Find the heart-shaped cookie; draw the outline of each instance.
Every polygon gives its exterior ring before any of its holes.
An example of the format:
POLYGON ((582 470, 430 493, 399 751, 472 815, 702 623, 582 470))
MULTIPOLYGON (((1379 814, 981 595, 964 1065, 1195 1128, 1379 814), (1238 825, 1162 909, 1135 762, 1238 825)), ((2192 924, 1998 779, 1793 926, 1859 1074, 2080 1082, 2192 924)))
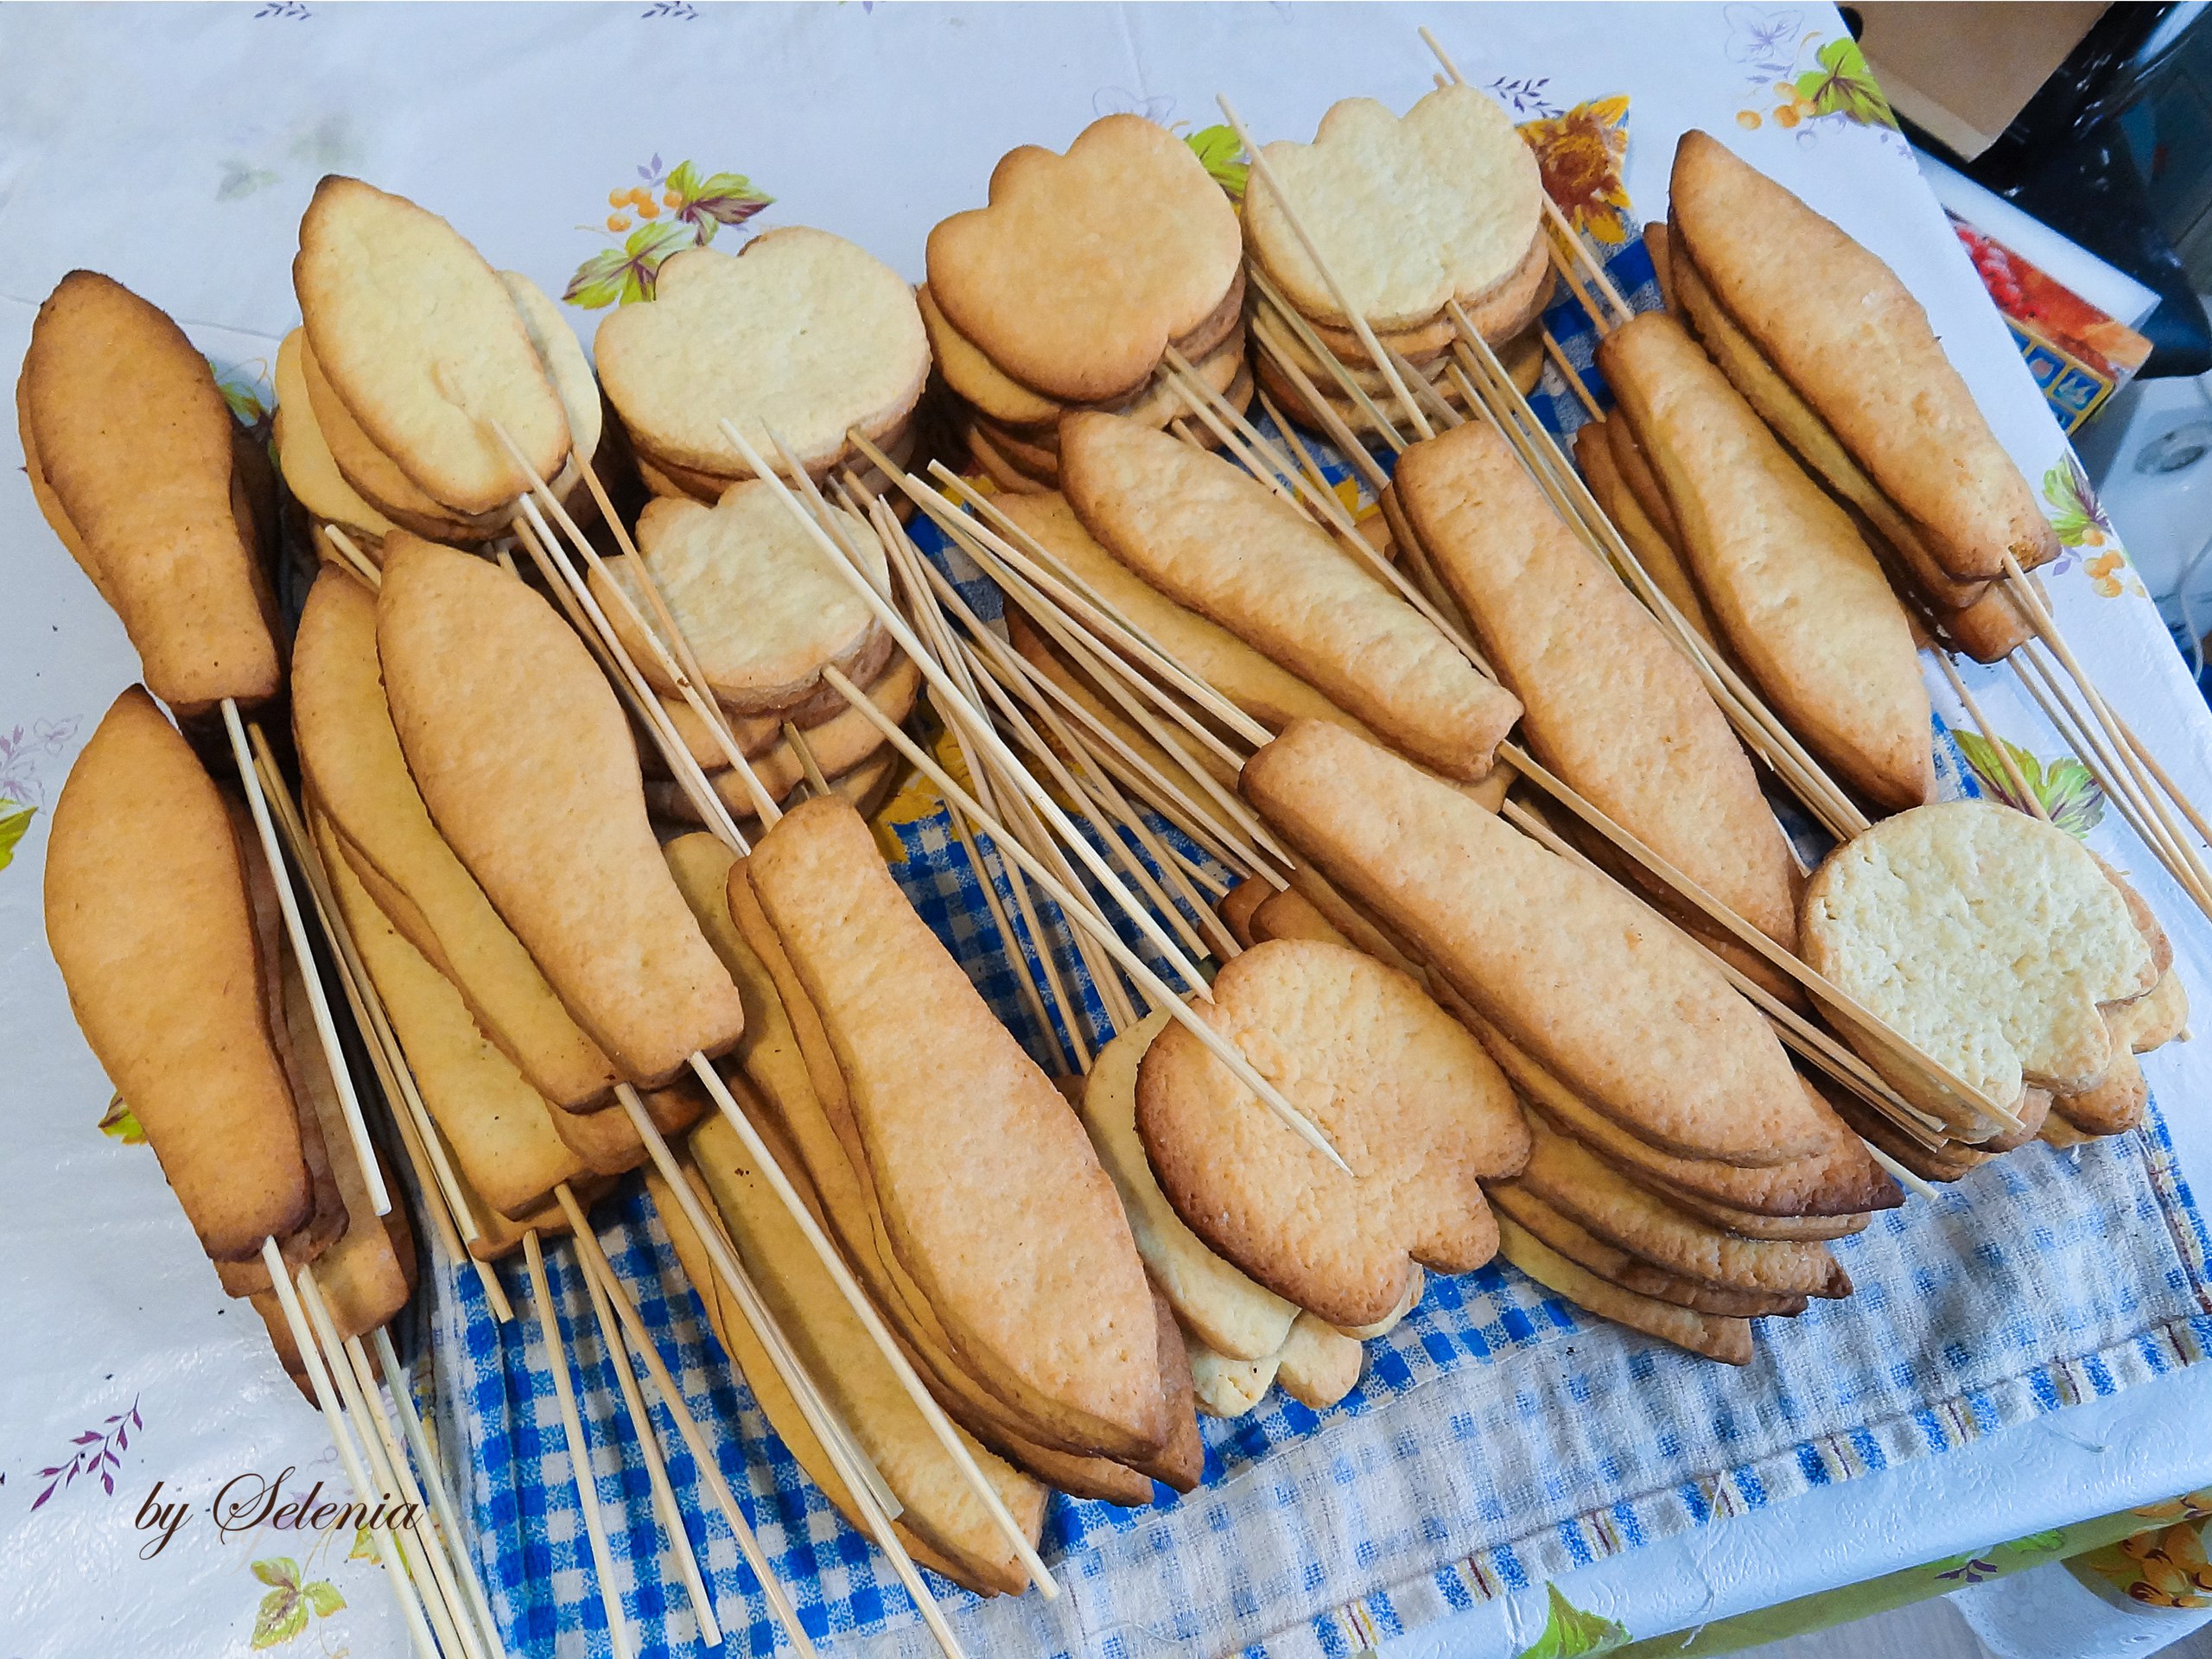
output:
MULTIPOLYGON (((636 542, 716 698, 739 713, 785 708, 808 695, 830 664, 865 681, 881 633, 871 613, 791 517, 772 485, 756 480, 734 485, 714 508, 665 497, 650 502, 637 524, 636 542)), ((602 577, 595 571, 590 579, 595 596, 649 678, 664 679, 655 657, 602 577)), ((888 582, 884 552, 872 529, 850 513, 834 508, 836 531, 858 550, 879 587, 888 582)), ((607 570, 627 590, 641 615, 654 614, 623 556, 607 561, 607 570)))
POLYGON ((1529 1133, 1509 1083, 1471 1035, 1404 975, 1348 946, 1279 939, 1255 946, 1224 966, 1198 1011, 1331 1140, 1354 1173, 1347 1177, 1287 1128, 1182 1026, 1166 1027, 1139 1065, 1136 1124, 1161 1189, 1193 1232, 1255 1280, 1335 1325, 1358 1327, 1386 1317, 1402 1296, 1414 1262, 1451 1274, 1472 1270, 1494 1254, 1497 1236, 1478 1181, 1516 1172, 1529 1155, 1529 1133))
POLYGON ((926 244, 929 289, 947 321, 1004 371, 1033 390, 1065 402, 1099 403, 1128 395, 1153 372, 1166 346, 1213 323, 1239 269, 1238 231, 1231 204, 1187 146, 1152 122, 1122 113, 1086 127, 1064 156, 1033 145, 1008 152, 992 174, 988 207, 954 215, 934 227, 926 244))
MULTIPOLYGON (((1402 118, 1372 99, 1349 99, 1330 107, 1310 145, 1279 141, 1262 147, 1274 175, 1351 305, 1376 329, 1406 330, 1429 321, 1453 299, 1472 306, 1524 265, 1541 224, 1542 185, 1535 156, 1497 103, 1477 88, 1451 85, 1426 95, 1402 118)), ((1346 326, 1350 321, 1286 216, 1281 201, 1255 167, 1246 198, 1244 231, 1253 254, 1300 312, 1329 323, 1346 326)))
POLYGON ((729 418, 766 457, 775 459, 770 427, 813 469, 831 465, 847 453, 849 428, 877 441, 906 417, 920 395, 930 366, 928 344, 913 294, 896 272, 857 245, 825 232, 795 226, 758 236, 735 257, 702 249, 683 254, 664 270, 653 302, 620 308, 601 324, 594 346, 606 394, 641 447, 680 466, 738 476, 746 470, 719 423, 729 418))
POLYGON ((2011 1105, 2030 1084, 2066 1094, 2084 1092, 2105 1074, 2115 1055, 2104 1009, 2145 995, 2159 977, 2152 946, 2133 918, 2126 899, 2089 851, 2063 831, 2011 809, 1980 800, 1927 804, 1889 817, 1833 851, 1807 887, 1800 931, 1807 963, 1993 1101, 2011 1105))

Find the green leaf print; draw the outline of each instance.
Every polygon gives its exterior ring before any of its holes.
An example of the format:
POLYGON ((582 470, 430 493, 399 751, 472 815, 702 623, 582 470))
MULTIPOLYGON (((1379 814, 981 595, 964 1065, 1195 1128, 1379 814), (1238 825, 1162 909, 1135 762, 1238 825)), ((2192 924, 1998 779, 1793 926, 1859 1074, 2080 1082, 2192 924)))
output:
POLYGON ((4 869, 11 861, 16 849, 22 840, 38 809, 0 798, 0 869, 4 869))
POLYGON ((145 1134, 129 1105, 118 1091, 112 1094, 111 1101, 98 1126, 101 1133, 125 1146, 142 1145, 145 1143, 145 1134))
POLYGON ((1535 1643, 1519 1655, 1517 1659, 1576 1659, 1580 1656, 1611 1652, 1626 1644, 1630 1636, 1624 1627, 1615 1621, 1577 1609, 1562 1596, 1554 1585, 1547 1584, 1549 1609, 1545 1630, 1535 1643))
MULTIPOLYGON (((2056 758, 2046 767, 2029 750, 2000 739, 2019 779, 2054 825, 2081 839, 2102 820, 2105 799, 2094 777, 2079 760, 2067 754, 2056 758)), ((2017 810, 2032 814, 2035 808, 2015 784, 1997 749, 1979 733, 1959 730, 1952 734, 1986 795, 2017 810)))
POLYGON ((746 175, 729 172, 716 173, 701 180, 695 164, 687 160, 670 172, 664 188, 679 199, 675 210, 677 219, 695 226, 699 246, 710 243, 719 226, 738 225, 772 203, 774 199, 756 189, 746 175))
POLYGON ((1800 75, 1795 83, 1798 95, 1809 105, 1815 117, 1839 114, 1862 124, 1897 127, 1896 119, 1857 43, 1847 36, 1827 43, 1815 54, 1819 68, 1800 75))
POLYGON ((1241 200, 1246 192, 1249 166, 1243 158, 1243 145, 1232 127, 1214 124, 1185 136, 1185 142, 1220 187, 1233 198, 1241 200))
POLYGON ((562 297, 569 302, 588 309, 652 299, 658 268, 672 254, 697 245, 698 234, 693 223, 678 219, 647 223, 632 232, 621 247, 607 250, 583 263, 573 275, 562 297))

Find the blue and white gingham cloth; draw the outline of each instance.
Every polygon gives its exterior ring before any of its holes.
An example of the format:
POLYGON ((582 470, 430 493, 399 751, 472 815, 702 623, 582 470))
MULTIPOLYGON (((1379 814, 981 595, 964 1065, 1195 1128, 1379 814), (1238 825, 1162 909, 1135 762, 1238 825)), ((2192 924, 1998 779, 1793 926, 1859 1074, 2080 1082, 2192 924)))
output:
MULTIPOLYGON (((1661 1537, 1916 1458, 2202 1359, 2212 1343, 2212 1240, 2180 1176, 2155 1101, 2142 1129, 2062 1154, 2035 1144, 1835 1245, 1859 1294, 1762 1326, 1758 1357, 1742 1370, 1696 1359, 1581 1313, 1501 1264, 1455 1280, 1432 1276, 1422 1304, 1389 1336, 1369 1344, 1365 1377, 1338 1407, 1318 1414, 1275 1392, 1245 1418, 1203 1423, 1208 1454, 1201 1488, 1137 1512, 1055 1497, 1045 1548, 1068 1594, 984 1601, 936 1584, 973 1652, 1056 1655, 1244 1654, 1284 1659, 1352 1654, 1455 1609, 1661 1537)), ((495 1324, 473 1273, 442 1259, 432 1271, 439 1428, 476 1523, 475 1549, 512 1652, 567 1656, 612 1652, 526 1278, 504 1270, 517 1320, 495 1324)), ((933 1650, 894 1575, 798 1471, 720 1353, 643 1192, 634 1182, 594 1216, 605 1245, 812 1635, 836 1650, 918 1656, 933 1650)), ((650 1503, 644 1473, 570 1249, 548 1249, 548 1275, 575 1368, 597 1495, 612 1517, 617 1589, 648 1655, 705 1651, 650 1503)), ((1004 947, 965 858, 941 816, 900 826, 900 885, 1001 1016, 1046 1064, 1053 1045, 1025 1019, 1004 947)), ((780 1639, 721 1516, 702 1502, 690 1459, 655 1406, 681 1508, 733 1651, 767 1654, 780 1639)), ((1594 334, 1570 301, 1548 319, 1569 359, 1587 369, 1594 334)), ((1635 243, 1612 256, 1615 279, 1643 307, 1656 302, 1649 261, 1635 243)), ((1561 433, 1585 416, 1553 365, 1533 402, 1561 433)), ((941 544, 932 548, 985 615, 999 614, 997 593, 941 544)), ((1046 931, 1096 1025, 1104 1018, 1054 916, 1046 931)), ((1946 734, 1937 750, 1946 793, 1974 792, 1946 734)))

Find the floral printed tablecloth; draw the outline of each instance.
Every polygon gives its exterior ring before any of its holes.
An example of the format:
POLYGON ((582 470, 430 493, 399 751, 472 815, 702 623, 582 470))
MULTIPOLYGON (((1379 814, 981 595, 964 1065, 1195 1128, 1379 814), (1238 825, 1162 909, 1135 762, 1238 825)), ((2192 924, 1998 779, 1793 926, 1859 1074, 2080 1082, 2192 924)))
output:
MULTIPOLYGON (((36 302, 70 267, 105 270, 168 308, 222 370, 243 412, 264 401, 276 341, 297 316, 288 274, 299 211, 322 172, 355 171, 448 213, 493 259, 566 296, 587 339, 598 308, 642 298, 671 251, 776 224, 811 223, 854 237, 917 277, 927 227, 976 200, 999 154, 1123 109, 1180 129, 1230 178, 1211 95, 1225 90, 1262 134, 1304 134, 1333 98, 1360 92, 1405 105, 1430 83, 1414 26, 1426 22, 1539 138, 1549 184, 1603 245, 1660 208, 1675 135, 1692 124, 1714 130, 1891 258, 1923 300, 2069 545, 2050 582, 2063 620, 2108 692, 2200 798, 2212 798, 2212 726, 1939 209, 1923 190, 1834 12, 1824 6, 1541 7, 717 7, 679 0, 588 6, 340 7, 311 0, 190 6, 0 10, 0 365, 19 361, 36 302)), ((1186 1639, 1274 1637, 1281 1651, 1575 1652, 1781 1599, 2212 1483, 2201 1341, 2202 1244, 2184 1188, 2212 1163, 2202 1046, 2162 1052, 2145 1065, 2165 1109, 2158 1135, 2110 1152, 2148 1209, 2107 1209, 2067 1238, 2069 1306, 2090 1310, 2080 1346, 2045 1340, 1980 1392, 1948 1381, 2018 1339, 2033 1264, 1979 1279, 1990 1212, 1965 1199, 1914 1214, 1918 1254, 1945 1245, 1946 1272, 1839 1309, 1871 1355, 1888 1328, 1926 1412, 1749 1478, 1687 1484, 1658 1510, 1568 1510, 1544 1543, 1498 1554, 1550 1503, 1539 1467, 1520 1515, 1453 1509, 1457 1474, 1539 1439, 1516 1419, 1564 1396, 1573 1368, 1635 1381, 1637 1353, 1503 1280, 1467 1284, 1465 1305, 1501 1296, 1496 1363, 1417 1352, 1397 1402, 1260 1447, 1233 1481, 1129 1530, 1077 1537, 1088 1574, 1171 1546, 1185 1584, 1223 1593, 1186 1639), (1271 1581, 1261 1605, 1232 1607, 1237 1534, 1293 1467, 1327 1478, 1334 1503, 1300 1479, 1299 1519, 1336 1541, 1318 1575, 1271 1581), (1375 1479, 1411 1441, 1464 1426, 1418 1478, 1375 1479), (1567 1325, 1522 1358, 1529 1312, 1567 1325)), ((335 1478, 321 1429, 269 1361, 257 1321, 222 1295, 72 1024, 41 937, 37 891, 46 814, 79 743, 136 664, 118 626, 51 539, 13 465, 0 480, 0 958, 1 1111, 10 1132, 0 1177, 0 1640, 11 1655, 121 1650, 386 1654, 402 1647, 389 1597, 347 1540, 217 1525, 209 1502, 335 1478)), ((2056 806, 2146 882, 2198 1006, 2212 1008, 2212 936, 2133 846, 2005 675, 1975 672, 1974 689, 2056 806)), ((1706 1441, 1789 1399, 1763 1370, 1751 1382, 1697 1376, 1684 1408, 1706 1441)), ((2002 1198, 2012 1226, 2097 1211, 2040 1150, 2002 1198)), ((1082 1579, 1062 1624, 1145 1584, 1082 1579)), ((1601 1440, 1575 1448, 1602 1485, 1611 1455, 1601 1440)), ((559 1650, 601 1650, 576 1627, 559 1650)))

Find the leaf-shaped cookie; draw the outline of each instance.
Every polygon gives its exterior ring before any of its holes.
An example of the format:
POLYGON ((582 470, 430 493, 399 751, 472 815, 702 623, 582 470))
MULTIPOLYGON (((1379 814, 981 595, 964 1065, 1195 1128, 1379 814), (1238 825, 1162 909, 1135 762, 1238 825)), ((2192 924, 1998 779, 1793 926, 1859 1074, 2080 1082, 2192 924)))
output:
POLYGON ((1529 1131, 1507 1080, 1466 1030, 1403 975, 1345 945, 1273 939, 1243 953, 1223 969, 1200 1012, 1329 1136, 1354 1173, 1349 1178, 1288 1131, 1181 1026, 1169 1026, 1154 1039, 1138 1070, 1137 1127, 1162 1190, 1192 1230, 1252 1278, 1332 1324, 1357 1327, 1384 1317, 1399 1300, 1414 1262, 1455 1274, 1483 1265, 1495 1251, 1497 1236, 1478 1179, 1515 1173, 1529 1155, 1529 1131))
MULTIPOLYGON (((1452 85, 1425 95, 1402 119, 1372 99, 1349 99, 1330 107, 1310 145, 1279 141, 1262 147, 1273 174, 1352 305, 1376 329, 1407 329, 1434 317, 1450 300, 1470 305, 1521 267, 1541 224, 1541 182, 1534 154, 1496 101, 1475 88, 1452 85)), ((1350 321, 1293 228, 1276 193, 1255 168, 1247 190, 1244 226, 1250 250, 1300 312, 1340 326, 1350 321)))
POLYGON ((645 448, 682 466, 738 476, 745 470, 719 423, 724 417, 737 423, 753 445, 772 458, 771 426, 813 470, 828 467, 847 454, 849 428, 878 441, 911 412, 928 375, 929 347, 913 295, 896 272, 857 245, 823 231, 793 226, 762 234, 734 257, 706 248, 686 250, 660 269, 654 301, 615 309, 600 324, 594 351, 606 392, 626 425, 645 448))
POLYGON ((931 296, 955 327, 1002 369, 1032 388, 1066 402, 1097 403, 1126 395, 1149 377, 1168 344, 1190 335, 1211 320, 1237 274, 1240 250, 1236 213, 1200 159, 1165 130, 1136 116, 1119 113, 1091 124, 1062 156, 1033 145, 1009 151, 992 174, 988 207, 953 215, 936 226, 927 242, 927 270, 931 296))
POLYGON ((2088 850, 2066 833, 2016 810, 1981 800, 1928 804, 1886 819, 1832 852, 1806 890, 1801 933, 1807 962, 1928 1052, 1999 1103, 2014 1103, 2029 1083, 2070 1095, 2086 1090, 2105 1073, 2115 1052, 2101 1005, 2127 1001, 2150 992, 2159 976, 2151 946, 2132 918, 2126 898, 2088 850))

